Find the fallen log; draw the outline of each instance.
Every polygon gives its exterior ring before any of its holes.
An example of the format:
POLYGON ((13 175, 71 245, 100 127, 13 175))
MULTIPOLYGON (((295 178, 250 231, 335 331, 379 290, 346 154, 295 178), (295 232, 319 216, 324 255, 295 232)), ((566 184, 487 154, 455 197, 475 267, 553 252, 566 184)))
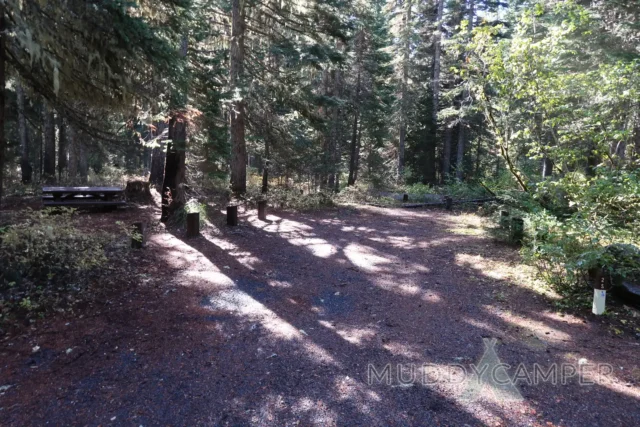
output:
MULTIPOLYGON (((447 207, 448 205, 447 200, 442 202, 428 203, 406 204, 402 205, 403 208, 414 208, 434 206, 440 206, 447 207)), ((484 203, 497 200, 497 198, 493 197, 491 198, 478 199, 464 200, 449 200, 452 205, 458 204, 473 203, 484 203)))

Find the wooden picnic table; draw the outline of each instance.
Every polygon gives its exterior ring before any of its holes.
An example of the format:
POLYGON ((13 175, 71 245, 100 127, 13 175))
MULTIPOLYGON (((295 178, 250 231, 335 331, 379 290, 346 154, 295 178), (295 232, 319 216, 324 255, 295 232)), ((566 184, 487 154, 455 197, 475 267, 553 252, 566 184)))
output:
POLYGON ((119 187, 42 187, 42 198, 44 206, 92 207, 107 206, 115 207, 126 204, 124 196, 124 189, 119 187))

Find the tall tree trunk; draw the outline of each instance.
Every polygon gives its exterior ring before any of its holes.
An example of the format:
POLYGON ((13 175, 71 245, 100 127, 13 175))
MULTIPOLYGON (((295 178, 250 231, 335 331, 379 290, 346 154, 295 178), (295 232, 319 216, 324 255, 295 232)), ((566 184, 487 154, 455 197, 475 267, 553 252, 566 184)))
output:
POLYGON ((246 169, 247 157, 245 135, 245 103, 241 90, 243 78, 244 60, 245 3, 241 0, 232 0, 232 28, 230 54, 230 83, 233 99, 231 104, 230 121, 231 165, 231 190, 235 193, 243 195, 246 191, 246 169))
POLYGON ((6 84, 5 65, 5 44, 6 40, 5 9, 6 7, 4 1, 0 6, 0 209, 3 205, 2 204, 4 174, 6 145, 5 132, 5 88, 6 84))
POLYGON ((153 147, 150 172, 149 182, 156 187, 156 189, 161 190, 162 188, 166 158, 165 151, 165 143, 167 130, 167 124, 163 121, 155 124, 156 130, 153 135, 156 139, 157 146, 153 147))
POLYGON ((436 30, 434 36, 434 48, 433 71, 432 90, 433 94, 432 119, 435 129, 437 129, 439 104, 440 86, 440 74, 441 66, 440 62, 441 58, 441 45, 442 21, 444 5, 445 0, 437 0, 438 2, 436 17, 436 30))
MULTIPOLYGON (((44 142, 45 144, 44 135, 44 122, 42 122, 38 133, 39 143, 39 180, 42 184, 44 181, 44 142)), ((44 106, 42 106, 42 110, 44 111, 44 106)))
MULTIPOLYGON (((464 177, 464 156, 466 144, 466 140, 467 132, 466 123, 463 117, 461 117, 459 128, 457 151, 456 174, 456 178, 458 181, 462 181, 464 177)), ((467 28, 468 32, 468 39, 471 39, 474 21, 475 7, 475 0, 468 0, 468 24, 467 28)), ((463 98, 461 104, 462 109, 470 96, 468 85, 466 81, 463 93, 463 98)))
POLYGON ((33 170, 29 160, 29 145, 26 120, 25 115, 25 101, 24 90, 21 84, 19 82, 16 87, 18 122, 20 144, 21 156, 21 179, 23 184, 27 184, 31 183, 33 170))
POLYGON ((270 161, 269 142, 268 137, 265 141, 265 151, 263 159, 263 168, 262 185, 261 192, 265 195, 268 191, 268 185, 269 173, 270 161))
POLYGON ((432 91, 432 128, 431 143, 427 143, 426 149, 425 162, 426 160, 424 179, 425 183, 434 183, 436 180, 435 161, 436 163, 435 149, 438 133, 438 118, 440 91, 441 57, 442 21, 445 0, 437 0, 437 10, 435 19, 436 23, 436 30, 434 34, 434 47, 433 68, 432 91))
POLYGON ((157 189, 161 190, 164 177, 164 172, 166 160, 166 141, 168 134, 168 127, 167 123, 163 121, 158 123, 156 127, 157 136, 156 137, 158 146, 153 148, 152 157, 152 163, 150 177, 150 181, 157 189))
POLYGON ((58 120, 58 178, 61 183, 63 180, 63 174, 67 166, 67 157, 68 153, 67 144, 66 125, 64 119, 59 115, 58 120))
POLYGON ((553 164, 551 160, 546 156, 544 156, 542 160, 542 178, 550 177, 552 174, 553 168, 553 164))
POLYGON ((403 54, 402 75, 401 100, 401 111, 399 135, 398 162, 398 178, 402 179, 404 175, 405 157, 405 150, 408 115, 408 101, 407 103, 408 90, 410 50, 411 21, 412 11, 412 0, 405 0, 405 14, 403 18, 404 26, 403 30, 404 44, 403 54))
POLYGON ((443 146, 442 172, 440 180, 442 184, 448 179, 451 171, 451 150, 452 130, 448 125, 445 129, 444 141, 443 146))
POLYGON ((585 175, 591 177, 595 177, 597 165, 599 164, 599 159, 595 151, 596 149, 596 144, 589 141, 587 151, 587 162, 585 170, 585 175))
POLYGON ((86 143, 82 140, 78 140, 78 136, 76 133, 75 140, 77 148, 78 158, 78 173, 81 184, 86 184, 88 181, 88 156, 86 143))
MULTIPOLYGON (((329 176, 328 186, 330 191, 339 192, 339 178, 341 159, 341 146, 340 142, 342 139, 341 110, 337 105, 332 108, 332 118, 330 154, 330 162, 331 172, 329 176)), ((334 93, 337 98, 343 98, 343 78, 341 70, 337 69, 334 72, 333 84, 334 82, 334 93)))
POLYGON ((54 183, 56 175, 56 154, 55 119, 54 112, 45 101, 43 109, 43 129, 44 151, 44 164, 43 177, 46 184, 54 183))
POLYGON ((350 153, 349 172, 348 180, 347 185, 351 186, 355 184, 357 174, 356 170, 357 166, 357 157, 359 157, 359 153, 357 141, 358 131, 359 107, 360 77, 360 74, 358 74, 356 91, 354 119, 353 125, 351 145, 350 153))
POLYGON ((362 130, 362 121, 361 119, 358 128, 357 143, 356 152, 357 154, 355 158, 354 177, 353 179, 354 183, 357 182, 358 176, 359 167, 360 159, 361 144, 362 130))
POLYGON ((476 151, 474 174, 476 177, 480 177, 480 169, 481 149, 481 138, 477 138, 476 151))
POLYGON ((164 179, 162 187, 162 212, 161 221, 166 222, 174 211, 185 203, 184 181, 186 173, 185 165, 186 151, 187 127, 186 117, 180 113, 173 113, 169 123, 169 139, 170 141, 167 145, 166 161, 164 179))
POLYGON ((456 155, 456 180, 461 182, 464 178, 464 162, 465 140, 466 128, 462 122, 461 122, 458 129, 458 141, 456 155))
POLYGON ((72 124, 68 122, 66 131, 68 154, 69 152, 68 167, 68 178, 72 183, 76 180, 78 172, 78 163, 79 159, 78 146, 76 139, 76 133, 74 128, 72 124))
POLYGON ((637 102, 634 106, 633 132, 632 140, 633 142, 633 154, 632 159, 636 160, 640 159, 640 106, 637 102))
MULTIPOLYGON (((331 155, 332 137, 331 130, 326 126, 323 133, 323 147, 322 168, 322 172, 320 182, 320 186, 321 190, 325 190, 329 182, 329 177, 331 170, 331 155)), ((333 84, 330 84, 331 76, 331 71, 325 68, 322 72, 323 89, 323 93, 326 98, 333 97, 333 84)), ((330 108, 325 104, 323 108, 323 114, 325 125, 330 122, 330 108)))
POLYGON ((150 147, 146 146, 145 145, 142 149, 142 164, 143 172, 145 175, 150 172, 151 158, 151 153, 152 151, 150 147))

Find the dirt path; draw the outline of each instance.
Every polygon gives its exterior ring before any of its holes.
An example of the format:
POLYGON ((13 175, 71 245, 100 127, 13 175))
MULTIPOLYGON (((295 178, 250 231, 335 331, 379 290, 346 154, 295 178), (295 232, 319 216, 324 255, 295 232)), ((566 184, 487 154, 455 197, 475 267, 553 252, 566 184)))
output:
POLYGON ((113 280, 126 280, 133 285, 112 298, 87 308, 82 318, 55 318, 19 336, 6 337, 0 344, 0 387, 0 414, 0 425, 235 425, 283 426, 288 425, 548 425, 587 426, 640 425, 640 341, 627 335, 616 337, 599 319, 557 314, 545 299, 522 284, 523 269, 518 265, 516 252, 482 235, 477 218, 434 211, 405 211, 371 207, 310 214, 270 214, 268 223, 258 221, 254 212, 244 213, 242 227, 226 229, 218 212, 204 236, 190 240, 163 231, 152 235, 148 247, 131 256, 131 275, 113 280), (516 395, 507 387, 498 392, 484 381, 480 393, 473 393, 460 371, 480 362, 487 347, 515 375, 519 363, 530 377, 517 382, 516 395), (558 363, 557 380, 533 385, 535 364, 548 371, 558 363), (568 367, 583 369, 582 381, 596 381, 586 386, 568 367), (612 374, 597 364, 612 364, 612 374), (384 369, 388 364, 390 377, 387 385, 384 369), (372 366, 382 379, 371 378, 372 366), (398 379, 397 365, 405 367, 398 379))

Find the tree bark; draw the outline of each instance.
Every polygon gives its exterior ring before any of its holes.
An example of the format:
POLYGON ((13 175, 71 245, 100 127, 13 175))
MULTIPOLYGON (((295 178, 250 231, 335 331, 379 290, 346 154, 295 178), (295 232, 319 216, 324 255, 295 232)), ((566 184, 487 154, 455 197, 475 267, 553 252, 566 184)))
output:
POLYGON ((412 12, 412 0, 405 0, 405 15, 403 19, 404 25, 403 31, 404 43, 403 55, 402 74, 401 101, 401 111, 399 135, 398 162, 398 177, 400 180, 404 176, 405 156, 405 150, 408 115, 408 102, 407 104, 409 71, 410 49, 411 20, 412 12))
POLYGON ((481 149, 481 138, 477 138, 476 149, 476 153, 475 164, 474 173, 476 177, 480 177, 480 169, 481 149))
POLYGON ((357 173, 356 174, 357 162, 357 157, 359 157, 358 143, 358 130, 359 108, 358 101, 360 86, 360 75, 358 75, 355 104, 356 108, 354 114, 354 118, 352 134, 349 168, 349 173, 347 185, 352 186, 355 184, 357 173))
POLYGON ((550 177, 552 175, 553 165, 552 161, 546 156, 544 156, 542 160, 542 178, 550 177))
POLYGON ((59 183, 63 181, 63 174, 67 166, 67 160, 68 150, 67 146, 66 125, 64 120, 60 115, 58 118, 58 176, 59 183))
MULTIPOLYGON (((335 192, 339 192, 339 180, 341 157, 341 151, 342 147, 340 145, 342 131, 341 120, 341 109, 337 106, 332 107, 332 127, 331 131, 330 160, 331 171, 328 184, 329 190, 335 192)), ((337 98, 343 98, 343 78, 341 70, 337 69, 334 72, 333 84, 334 82, 334 93, 337 98)))
POLYGON ((184 189, 186 148, 187 127, 186 118, 182 113, 174 113, 171 118, 169 124, 169 139, 170 141, 167 145, 166 161, 164 179, 162 187, 162 212, 161 221, 166 222, 174 211, 185 203, 185 194, 184 189))
POLYGON ((167 126, 165 122, 156 123, 156 130, 153 136, 156 138, 157 146, 153 147, 150 172, 149 182, 157 188, 155 189, 161 190, 162 188, 166 158, 165 153, 165 134, 167 126))
POLYGON ((6 147, 5 130, 5 88, 6 84, 5 65, 5 44, 6 40, 5 9, 6 7, 4 2, 0 6, 0 208, 2 208, 3 186, 4 178, 5 156, 6 147))
POLYGON ((435 162, 436 164, 435 146, 438 134, 438 118, 440 91, 441 55, 441 46, 442 20, 445 0, 438 0, 435 20, 436 22, 436 30, 434 34, 434 47, 433 68, 432 91, 432 142, 426 144, 425 167, 424 179, 425 183, 434 183, 436 179, 435 162))
MULTIPOLYGON (((332 143, 331 139, 332 137, 331 130, 326 126, 323 133, 323 147, 322 170, 320 185, 321 190, 326 190, 329 183, 329 177, 331 169, 331 147, 332 143)), ((325 68, 322 72, 323 89, 323 93, 326 98, 333 97, 333 85, 330 84, 331 74, 330 70, 325 68)), ((330 120, 330 108, 325 104, 323 108, 323 116, 326 125, 330 120)))
POLYGON ((362 145, 361 146, 362 130, 362 121, 361 119, 358 128, 357 143, 356 152, 357 154, 355 158, 354 176, 353 180, 355 185, 355 181, 357 183, 360 160, 360 153, 362 145))
MULTIPOLYGON (((38 137, 39 153, 39 180, 41 183, 44 182, 43 176, 44 166, 44 133, 42 130, 44 125, 42 121, 39 131, 37 133, 38 137)), ((41 108, 44 109, 44 106, 41 108)))
POLYGON ((230 83, 233 99, 231 104, 230 121, 231 165, 231 190, 235 193, 243 195, 246 191, 246 165, 247 159, 245 135, 245 103, 242 92, 244 60, 245 3, 241 0, 232 0, 232 28, 230 52, 230 83))
POLYGON ((442 175, 440 180, 442 184, 448 179, 451 171, 451 151, 452 129, 447 126, 445 130, 444 140, 443 147, 442 170, 442 175))
POLYGON ((83 141, 79 141, 78 146, 79 151, 78 156, 78 174, 80 177, 80 183, 85 184, 89 181, 89 160, 87 157, 87 147, 83 141))
POLYGON ((43 108, 43 137, 44 145, 43 178, 45 182, 49 184, 55 182, 56 172, 55 120, 54 112, 45 101, 43 108))
POLYGON ((262 160, 263 160, 263 168, 262 185, 261 192, 265 195, 268 191, 268 186, 269 172, 270 160, 269 143, 268 138, 265 141, 265 155, 262 160))
POLYGON ((68 165, 68 179, 73 183, 77 177, 78 171, 78 164, 79 158, 78 147, 76 139, 76 133, 73 126, 70 122, 67 126, 66 136, 67 138, 67 145, 69 154, 68 165))
MULTIPOLYGON (((460 120, 457 150, 456 173, 456 179, 461 182, 464 178, 464 155, 466 144, 466 138, 467 134, 466 123, 463 116, 460 120)), ((469 0, 468 9, 468 24, 467 28, 468 32, 468 39, 471 39, 473 27, 475 10, 475 4, 474 0, 469 0)), ((463 98, 461 104, 461 109, 470 96, 469 88, 467 83, 463 92, 463 98)))
POLYGON ((88 156, 86 143, 78 139, 76 134, 76 142, 78 157, 78 172, 81 184, 86 184, 88 181, 88 156))
POLYGON ((596 144, 592 142, 589 142, 587 150, 587 162, 585 170, 585 175, 589 177, 595 177, 596 173, 596 169, 599 163, 599 159, 595 152, 596 144))
POLYGON ((441 54, 441 45, 442 21, 444 5, 445 0, 438 0, 438 3, 436 17, 436 30, 434 36, 434 44, 433 75, 432 87, 433 95, 433 103, 432 120, 435 128, 437 129, 439 104, 440 86, 440 70, 441 66, 440 62, 441 54))
POLYGON ((16 87, 18 122, 20 144, 21 156, 21 180, 23 184, 27 184, 31 183, 33 170, 29 160, 29 145, 26 120, 25 115, 25 101, 24 90, 21 84, 19 82, 16 87))
POLYGON ((461 182, 464 178, 464 163, 465 139, 466 129, 463 123, 461 122, 458 129, 458 141, 456 155, 456 180, 461 182))

